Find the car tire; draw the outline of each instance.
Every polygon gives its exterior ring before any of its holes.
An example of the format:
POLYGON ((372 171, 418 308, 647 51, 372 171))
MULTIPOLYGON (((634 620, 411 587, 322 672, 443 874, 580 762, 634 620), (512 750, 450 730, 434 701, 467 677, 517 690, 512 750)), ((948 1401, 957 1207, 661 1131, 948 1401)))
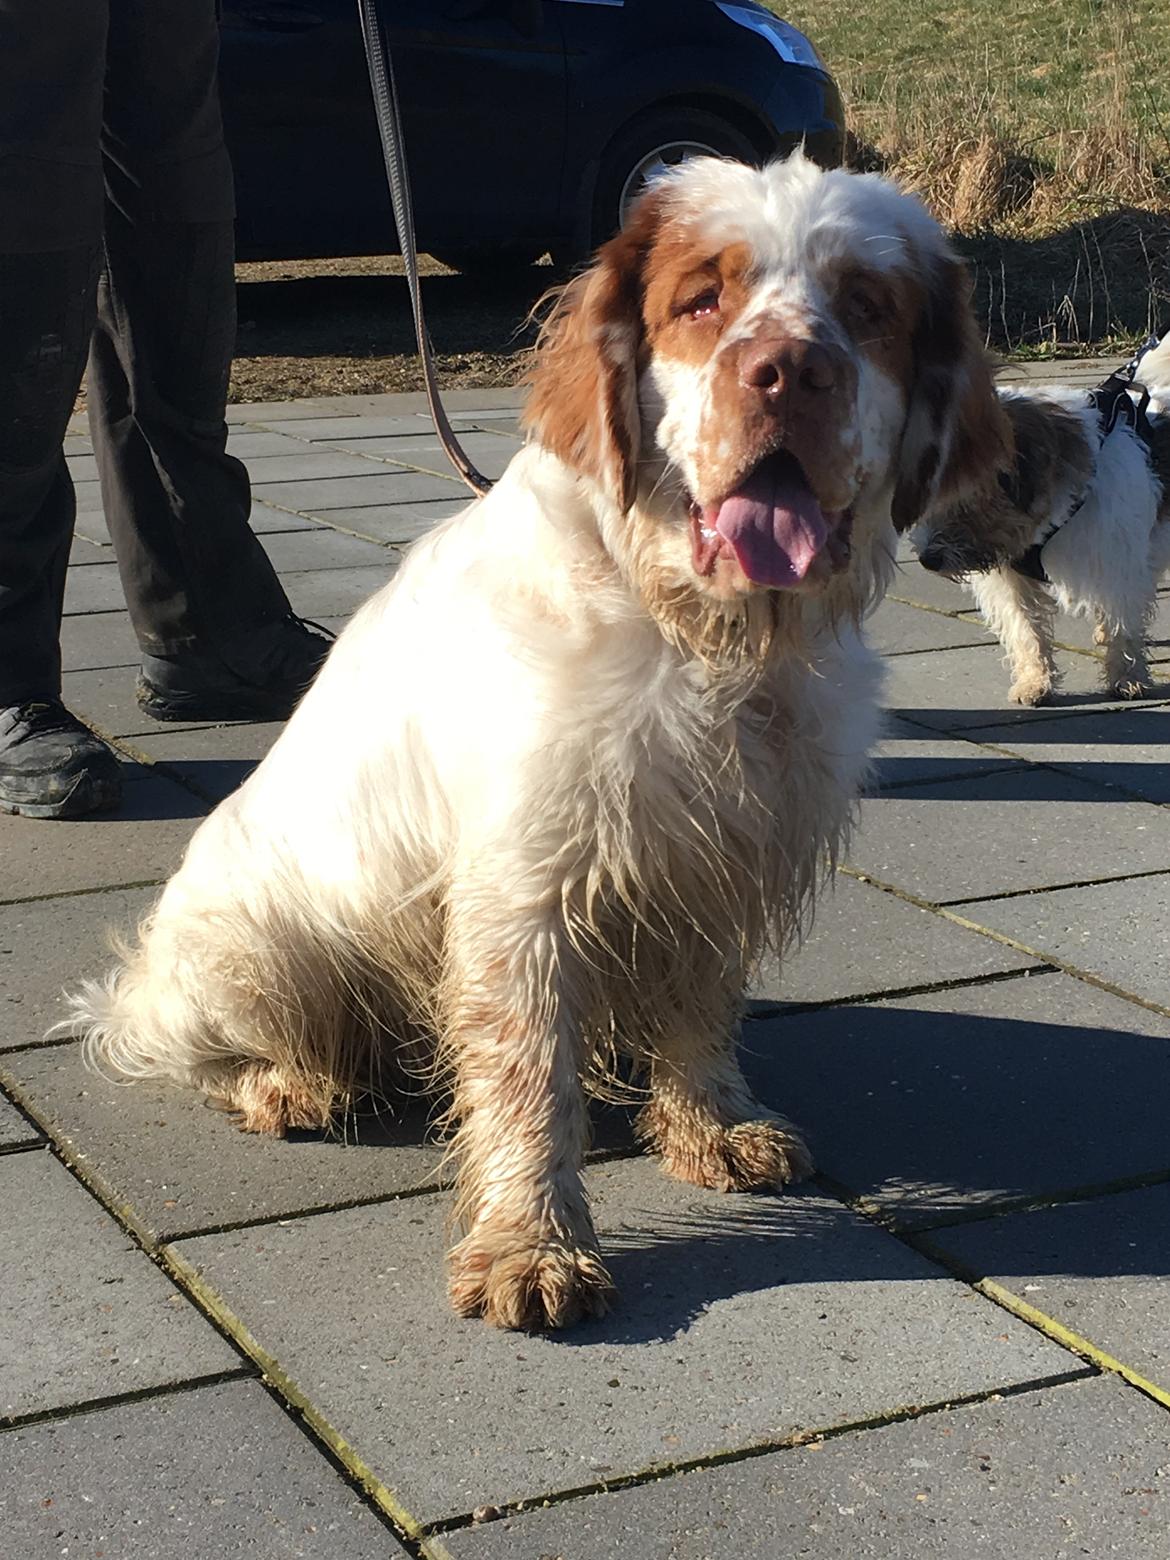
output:
POLYGON ((484 280, 505 280, 534 265, 544 252, 535 246, 519 245, 478 246, 471 245, 464 247, 441 248, 430 252, 433 259, 463 274, 484 280))
POLYGON ((627 207, 656 160, 666 164, 684 160, 687 155, 717 154, 752 163, 761 161, 760 149, 740 130, 707 110, 681 108, 653 111, 633 121, 620 131, 604 154, 595 190, 591 226, 591 241, 594 248, 618 231, 627 207))

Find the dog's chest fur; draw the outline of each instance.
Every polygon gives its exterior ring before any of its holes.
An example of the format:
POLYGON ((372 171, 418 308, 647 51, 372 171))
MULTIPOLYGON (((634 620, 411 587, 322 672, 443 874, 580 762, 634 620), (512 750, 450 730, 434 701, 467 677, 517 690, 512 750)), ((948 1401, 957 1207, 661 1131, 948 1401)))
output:
POLYGON ((623 720, 618 711, 592 734, 592 756, 576 830, 577 855, 569 870, 577 880, 564 898, 571 931, 587 929, 641 974, 647 938, 660 944, 654 962, 682 940, 716 950, 725 965, 750 963, 766 944, 784 941, 848 827, 876 724, 877 668, 859 642, 854 639, 813 666, 792 658, 778 659, 752 688, 723 684, 688 666, 658 690, 652 722, 623 720))

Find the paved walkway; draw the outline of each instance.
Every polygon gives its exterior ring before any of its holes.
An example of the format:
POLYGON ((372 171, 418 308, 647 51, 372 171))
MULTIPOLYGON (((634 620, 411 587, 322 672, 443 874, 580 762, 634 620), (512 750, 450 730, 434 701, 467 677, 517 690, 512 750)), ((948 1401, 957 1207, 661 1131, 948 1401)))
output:
MULTIPOLYGON (((891 730, 848 866, 782 985, 766 974, 743 1039, 757 1088, 810 1129, 823 1175, 795 1196, 718 1198, 668 1181, 634 1150, 623 1116, 605 1118, 590 1187, 622 1303, 609 1319, 555 1339, 499 1334, 450 1314, 440 1259, 448 1200, 423 1122, 360 1123, 345 1140, 250 1140, 180 1093, 115 1088, 81 1071, 75 1043, 44 1042, 65 984, 104 965, 103 932, 143 911, 209 805, 232 789, 273 739, 274 727, 155 727, 132 703, 134 655, 84 433, 69 439, 81 510, 66 605, 66 698, 125 753, 129 783, 120 816, 63 825, 0 820, 0 1540, 13 1560, 428 1556, 460 1560, 936 1557, 1109 1555, 1165 1560, 1170 1519, 1170 909, 1170 698, 1125 708, 1103 700, 1085 626, 1064 627, 1065 696, 1037 713, 1006 705, 1007 674, 960 591, 908 563, 872 629, 890 664, 891 730)), ((233 447, 252 467, 256 522, 300 612, 336 625, 395 568, 402 546, 461 502, 416 399, 386 397, 233 409, 233 447)), ((514 391, 450 396, 475 462, 497 474, 516 445, 514 391)), ((1170 662, 1170 606, 1162 608, 1155 657, 1170 662)))

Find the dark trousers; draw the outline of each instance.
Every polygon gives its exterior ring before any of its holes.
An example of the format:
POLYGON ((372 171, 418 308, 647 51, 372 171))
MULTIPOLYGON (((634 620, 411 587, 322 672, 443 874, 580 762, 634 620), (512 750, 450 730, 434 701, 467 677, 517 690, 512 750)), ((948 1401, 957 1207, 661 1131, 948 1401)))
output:
POLYGON ((226 450, 225 400, 235 333, 232 184, 216 93, 218 38, 214 0, 0 0, 0 707, 60 692, 60 617, 76 505, 61 445, 89 354, 88 406, 104 507, 134 628, 144 653, 171 657, 199 647, 248 677, 253 642, 290 611, 287 599, 248 523, 250 495, 246 471, 226 450))

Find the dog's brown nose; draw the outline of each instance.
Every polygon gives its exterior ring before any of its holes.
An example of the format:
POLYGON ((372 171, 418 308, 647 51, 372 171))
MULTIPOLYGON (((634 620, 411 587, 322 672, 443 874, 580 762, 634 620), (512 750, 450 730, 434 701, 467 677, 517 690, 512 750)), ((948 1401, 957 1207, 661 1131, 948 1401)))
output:
POLYGON ((785 337, 756 339, 745 346, 740 359, 739 378, 743 388, 760 390, 768 401, 815 400, 833 390, 838 382, 838 364, 832 353, 819 343, 785 337))

